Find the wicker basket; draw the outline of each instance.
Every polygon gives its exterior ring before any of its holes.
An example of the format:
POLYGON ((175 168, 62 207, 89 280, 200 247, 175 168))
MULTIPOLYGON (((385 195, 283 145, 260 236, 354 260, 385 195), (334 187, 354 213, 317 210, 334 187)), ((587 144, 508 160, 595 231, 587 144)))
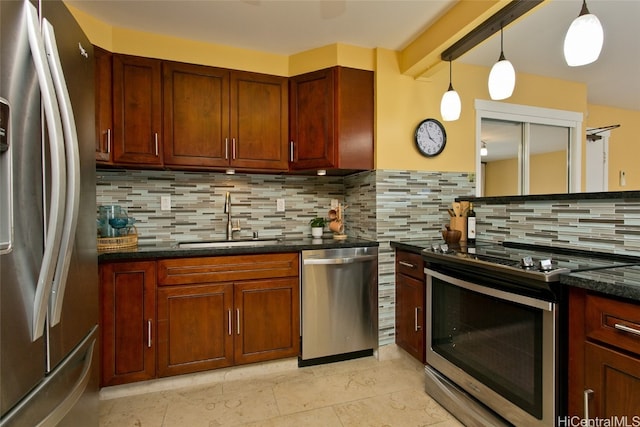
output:
POLYGON ((134 225, 132 228, 132 232, 124 236, 112 237, 101 237, 97 239, 97 247, 98 251, 103 251, 110 250, 136 247, 138 243, 138 235, 137 230, 134 225))

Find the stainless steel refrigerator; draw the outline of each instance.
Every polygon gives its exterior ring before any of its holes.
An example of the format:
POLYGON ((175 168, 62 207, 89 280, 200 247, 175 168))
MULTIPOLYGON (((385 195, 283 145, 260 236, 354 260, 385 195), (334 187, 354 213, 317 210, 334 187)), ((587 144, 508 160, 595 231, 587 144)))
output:
POLYGON ((97 344, 98 298, 96 239, 94 137, 94 71, 92 46, 63 3, 57 0, 33 1, 0 0, 0 411, 0 426, 98 426, 98 348, 97 344))

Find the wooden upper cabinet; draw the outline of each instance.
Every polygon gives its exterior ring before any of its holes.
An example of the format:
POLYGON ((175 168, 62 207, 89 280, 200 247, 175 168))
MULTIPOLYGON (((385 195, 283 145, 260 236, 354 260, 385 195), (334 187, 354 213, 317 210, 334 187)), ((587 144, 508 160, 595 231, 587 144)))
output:
POLYGON ((163 62, 164 113, 164 160, 166 165, 204 167, 224 167, 229 165, 229 70, 204 66, 173 62, 163 62))
POLYGON ((113 163, 118 163, 153 166, 161 166, 163 163, 161 147, 162 141, 162 109, 161 60, 118 54, 113 54, 113 128, 113 163))
POLYGON ((293 170, 327 169, 366 170, 373 169, 373 121, 374 115, 373 72, 337 66, 290 78, 289 113, 289 135, 292 149, 290 167, 293 170))
POLYGON ((231 73, 231 114, 230 118, 231 138, 231 166, 259 170, 273 170, 284 171, 288 170, 288 152, 287 148, 288 130, 288 88, 287 79, 283 77, 254 73, 235 71, 231 73))
POLYGON ((286 78, 282 77, 173 62, 163 62, 165 143, 164 148, 165 164, 171 166, 250 169, 255 170, 287 170, 287 96, 288 90, 286 78))
POLYGON ((95 158, 97 162, 108 164, 112 163, 113 110, 112 87, 112 54, 94 45, 95 74, 96 122, 96 143, 95 158))

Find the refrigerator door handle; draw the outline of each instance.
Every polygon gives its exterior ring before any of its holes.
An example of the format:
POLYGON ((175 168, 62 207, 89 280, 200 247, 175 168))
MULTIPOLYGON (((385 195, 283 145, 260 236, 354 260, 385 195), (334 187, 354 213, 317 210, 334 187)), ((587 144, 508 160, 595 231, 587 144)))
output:
POLYGON ((44 108, 49 138, 51 165, 50 177, 51 181, 50 207, 47 224, 43 257, 35 292, 32 320, 32 340, 35 341, 43 335, 45 321, 51 288, 62 235, 65 193, 66 193, 66 169, 62 126, 59 109, 55 97, 55 91, 47 62, 42 38, 39 33, 38 16, 35 8, 30 2, 25 2, 25 13, 26 17, 29 43, 41 91, 41 101, 44 108))
POLYGON ((62 68, 53 27, 45 18, 42 25, 45 47, 62 118, 67 167, 66 205, 64 222, 56 269, 51 292, 50 311, 50 318, 51 326, 57 325, 60 321, 67 279, 78 221, 80 186, 80 158, 75 120, 70 98, 62 68))

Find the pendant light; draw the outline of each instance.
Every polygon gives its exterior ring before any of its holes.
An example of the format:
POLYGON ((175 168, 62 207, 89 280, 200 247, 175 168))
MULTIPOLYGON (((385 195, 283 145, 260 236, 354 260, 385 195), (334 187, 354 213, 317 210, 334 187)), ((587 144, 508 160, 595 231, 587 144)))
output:
POLYGON ((501 52, 498 61, 493 66, 490 72, 488 83, 488 87, 491 99, 494 100, 502 100, 508 98, 512 95, 515 85, 515 71, 510 61, 505 58, 503 50, 503 28, 501 24, 500 34, 501 38, 501 52))
POLYGON ((448 89, 443 96, 441 102, 441 116, 444 121, 454 121, 459 119, 461 111, 461 101, 459 96, 457 92, 453 89, 452 82, 452 62, 453 61, 449 60, 450 68, 450 81, 448 89))
POLYGON ((580 66, 589 64, 597 60, 602 49, 604 36, 602 26, 598 18, 589 12, 586 4, 586 0, 583 0, 582 8, 578 17, 571 23, 564 40, 564 56, 566 61, 569 66, 580 66))
POLYGON ((481 141, 481 149, 480 151, 481 157, 487 156, 488 154, 488 150, 485 141, 481 141))

